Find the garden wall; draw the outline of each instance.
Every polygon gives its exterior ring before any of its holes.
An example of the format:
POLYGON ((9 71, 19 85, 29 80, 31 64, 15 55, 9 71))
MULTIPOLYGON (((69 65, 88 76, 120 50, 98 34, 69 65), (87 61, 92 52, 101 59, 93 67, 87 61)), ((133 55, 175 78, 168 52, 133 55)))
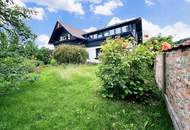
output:
POLYGON ((184 44, 168 50, 163 54, 157 56, 155 66, 155 78, 157 83, 159 87, 164 93, 168 109, 169 112, 175 128, 177 130, 190 130, 190 41, 186 41, 184 44))

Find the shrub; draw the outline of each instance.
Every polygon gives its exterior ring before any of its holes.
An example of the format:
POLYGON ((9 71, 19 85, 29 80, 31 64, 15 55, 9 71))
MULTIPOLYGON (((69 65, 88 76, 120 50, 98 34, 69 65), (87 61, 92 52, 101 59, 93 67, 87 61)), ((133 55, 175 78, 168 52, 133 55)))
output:
POLYGON ((142 44, 145 45, 151 52, 155 52, 155 55, 160 52, 161 52, 163 48, 162 49, 163 43, 170 43, 172 47, 174 45, 172 41, 172 37, 165 37, 159 36, 157 37, 153 37, 148 40, 144 43, 142 44))
POLYGON ((67 63, 79 64, 80 63, 85 63, 88 57, 88 52, 83 48, 78 46, 70 45, 60 45, 59 47, 55 49, 53 53, 53 57, 56 59, 58 64, 67 63))
POLYGON ((51 59, 52 51, 50 49, 46 48, 40 48, 42 49, 38 49, 38 52, 36 56, 37 58, 37 60, 43 61, 44 64, 49 64, 51 59))
POLYGON ((143 45, 139 45, 132 51, 128 50, 128 46, 131 46, 134 41, 130 38, 125 40, 119 38, 115 40, 110 39, 106 41, 102 48, 102 52, 100 56, 100 60, 101 62, 99 66, 98 76, 100 77, 102 86, 103 88, 103 95, 104 97, 124 99, 130 97, 137 99, 136 98, 142 97, 144 96, 152 90, 152 82, 154 81, 153 72, 152 65, 153 67, 153 55, 149 50, 148 48, 143 45))
POLYGON ((25 43, 23 48, 19 50, 23 50, 20 52, 22 56, 27 58, 33 60, 33 59, 41 61, 45 64, 49 64, 50 62, 51 57, 52 53, 52 51, 50 49, 42 47, 43 48, 38 48, 36 44, 33 42, 31 41, 29 41, 25 43))
POLYGON ((57 64, 56 60, 53 58, 52 58, 50 62, 51 65, 53 66, 57 64))
POLYGON ((36 61, 32 61, 24 58, 22 57, 16 56, 18 57, 7 57, 3 59, 1 59, 0 66, 0 94, 3 94, 9 92, 10 90, 17 89, 18 87, 18 85, 21 81, 30 80, 34 78, 30 76, 29 77, 29 73, 34 72, 34 70, 40 63, 36 61))

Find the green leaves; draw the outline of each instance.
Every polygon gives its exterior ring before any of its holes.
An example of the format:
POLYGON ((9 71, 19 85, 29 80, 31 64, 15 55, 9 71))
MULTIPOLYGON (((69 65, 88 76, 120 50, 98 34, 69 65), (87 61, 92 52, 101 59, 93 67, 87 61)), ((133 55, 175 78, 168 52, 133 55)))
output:
POLYGON ((88 57, 88 52, 83 48, 79 46, 69 45, 63 45, 65 44, 61 45, 55 49, 53 53, 53 57, 56 59, 58 64, 66 63, 70 63, 75 64, 85 63, 88 57))
MULTIPOLYGON (((127 41, 129 41, 130 40, 118 39, 114 40, 110 39, 106 41, 106 42, 102 48, 102 52, 100 56, 100 62, 101 60, 99 67, 98 75, 101 80, 103 89, 104 96, 111 98, 115 98, 124 99, 129 97, 138 98, 143 97, 141 96, 146 96, 146 93, 151 91, 153 86, 151 81, 154 81, 153 71, 153 67, 154 57, 152 53, 149 49, 149 48, 143 45, 139 45, 134 48, 133 51, 128 51, 128 49, 127 48, 123 48, 123 44, 127 41), (144 81, 149 81, 148 84, 144 81)), ((131 40, 128 44, 133 43, 131 40)))
POLYGON ((3 32, 9 34, 8 36, 13 37, 11 36, 16 35, 22 41, 28 40, 28 39, 32 38, 32 39, 34 38, 34 34, 31 32, 30 28, 26 26, 25 21, 25 20, 30 18, 31 16, 35 14, 35 12, 29 9, 17 6, 16 6, 12 0, 0 0, 0 32, 3 32))

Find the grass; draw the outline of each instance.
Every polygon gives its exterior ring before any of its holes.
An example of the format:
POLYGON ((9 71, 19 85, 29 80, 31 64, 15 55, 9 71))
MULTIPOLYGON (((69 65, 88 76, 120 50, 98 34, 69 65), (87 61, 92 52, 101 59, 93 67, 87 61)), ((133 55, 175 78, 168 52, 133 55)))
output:
POLYGON ((164 104, 162 101, 153 101, 146 105, 139 103, 123 101, 114 101, 103 98, 96 92, 100 89, 95 73, 98 67, 94 66, 88 66, 84 65, 78 66, 71 65, 64 67, 51 67, 43 68, 41 74, 40 79, 33 84, 23 83, 19 91, 6 95, 0 97, 0 130, 146 130, 174 130, 164 104))

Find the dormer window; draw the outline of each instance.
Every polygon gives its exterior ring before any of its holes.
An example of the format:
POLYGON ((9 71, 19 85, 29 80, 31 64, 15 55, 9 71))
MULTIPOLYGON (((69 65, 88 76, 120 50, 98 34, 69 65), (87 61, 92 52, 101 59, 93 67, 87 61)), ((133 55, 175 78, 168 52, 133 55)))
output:
POLYGON ((128 31, 127 26, 123 26, 122 28, 122 32, 127 32, 128 31))
POLYGON ((94 34, 94 39, 97 39, 98 35, 97 37, 97 34, 94 34))
POLYGON ((116 28, 116 34, 120 34, 121 32, 121 28, 119 27, 120 28, 116 28))
POLYGON ((92 39, 94 38, 94 35, 90 35, 89 38, 92 39))
POLYGON ((98 37, 98 38, 102 38, 103 37, 101 32, 100 34, 99 32, 98 37))
POLYGON ((114 35, 115 33, 114 29, 110 30, 110 35, 114 35))
POLYGON ((132 31, 133 29, 132 25, 130 23, 129 27, 129 31, 132 31))
POLYGON ((105 31, 104 33, 104 37, 110 36, 109 35, 109 31, 105 31))

